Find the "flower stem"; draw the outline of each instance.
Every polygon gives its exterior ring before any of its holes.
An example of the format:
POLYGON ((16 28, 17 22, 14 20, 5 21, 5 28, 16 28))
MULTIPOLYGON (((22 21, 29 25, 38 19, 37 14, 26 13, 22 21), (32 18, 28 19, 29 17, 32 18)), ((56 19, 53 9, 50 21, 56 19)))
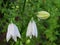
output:
POLYGON ((24 12, 26 4, 26 0, 24 0, 24 3, 22 13, 24 12))

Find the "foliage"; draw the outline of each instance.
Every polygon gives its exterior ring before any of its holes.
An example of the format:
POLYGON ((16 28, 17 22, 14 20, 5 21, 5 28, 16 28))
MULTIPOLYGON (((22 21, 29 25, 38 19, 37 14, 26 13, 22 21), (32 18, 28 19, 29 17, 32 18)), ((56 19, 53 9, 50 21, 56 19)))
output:
POLYGON ((0 45, 60 45, 60 0, 0 0, 0 45), (6 36, 7 29, 8 25, 11 21, 12 19, 13 23, 14 23, 18 26, 20 33, 21 31, 22 39, 17 39, 19 40, 15 43, 12 39, 7 43, 5 38, 6 36), (38 38, 33 37, 32 39, 26 38, 26 32, 27 26, 32 17, 33 17, 36 22, 38 30, 38 38), (42 10, 46 11, 50 13, 50 17, 46 20, 41 20, 39 21, 37 17, 38 16, 36 16, 38 11, 42 11, 42 10))

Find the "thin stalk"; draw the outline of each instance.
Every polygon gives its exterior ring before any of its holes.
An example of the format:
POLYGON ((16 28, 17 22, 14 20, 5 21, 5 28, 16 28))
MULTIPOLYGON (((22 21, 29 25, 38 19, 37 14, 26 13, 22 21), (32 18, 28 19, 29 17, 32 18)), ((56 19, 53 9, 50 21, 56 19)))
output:
POLYGON ((26 0, 24 0, 24 2, 22 12, 23 13, 25 9, 26 4, 26 0))

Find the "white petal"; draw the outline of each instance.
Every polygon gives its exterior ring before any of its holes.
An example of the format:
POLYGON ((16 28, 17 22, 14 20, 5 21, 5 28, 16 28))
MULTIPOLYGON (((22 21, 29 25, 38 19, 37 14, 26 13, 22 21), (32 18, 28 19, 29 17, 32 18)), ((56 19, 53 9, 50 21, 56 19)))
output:
POLYGON ((8 27, 8 31, 11 35, 14 34, 14 26, 12 22, 8 27))
POLYGON ((14 26, 14 30, 15 34, 17 37, 21 38, 21 36, 19 32, 18 28, 15 24, 14 26))
POLYGON ((8 27, 7 35, 6 38, 7 42, 8 42, 12 35, 10 34, 12 34, 14 29, 13 28, 12 24, 9 24, 8 27))
POLYGON ((32 37, 32 25, 31 21, 30 21, 27 28, 26 36, 28 37, 32 37))
POLYGON ((6 38, 7 42, 10 40, 11 36, 9 32, 7 32, 6 38))
POLYGON ((16 25, 14 24, 12 24, 13 30, 12 34, 11 32, 12 37, 16 43, 17 40, 17 37, 21 38, 20 34, 16 25))
POLYGON ((37 27, 35 21, 33 19, 32 23, 33 31, 32 32, 33 36, 36 36, 37 38, 37 27))
POLYGON ((12 39, 16 42, 17 42, 17 38, 14 34, 14 36, 12 36, 12 39))

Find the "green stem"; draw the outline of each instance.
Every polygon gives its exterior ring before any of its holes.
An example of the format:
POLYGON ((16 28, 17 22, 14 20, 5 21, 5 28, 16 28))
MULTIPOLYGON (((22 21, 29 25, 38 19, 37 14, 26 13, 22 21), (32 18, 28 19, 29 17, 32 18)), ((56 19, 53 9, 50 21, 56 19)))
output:
POLYGON ((24 12, 26 4, 26 0, 24 0, 24 3, 22 13, 24 12))

